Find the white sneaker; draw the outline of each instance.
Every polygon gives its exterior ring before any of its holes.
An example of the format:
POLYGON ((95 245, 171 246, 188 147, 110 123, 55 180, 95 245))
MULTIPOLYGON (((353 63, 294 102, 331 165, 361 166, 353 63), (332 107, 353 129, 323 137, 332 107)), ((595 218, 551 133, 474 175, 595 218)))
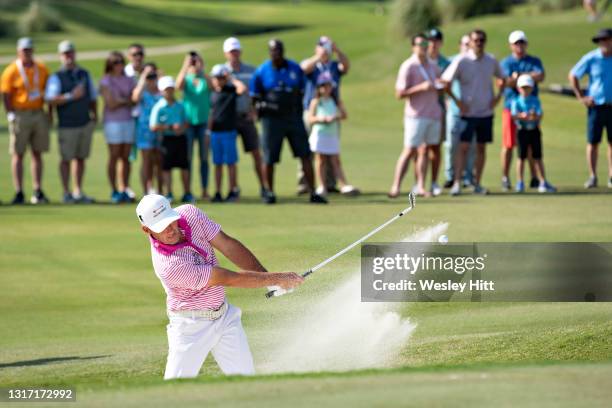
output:
POLYGON ((135 199, 136 195, 134 191, 129 187, 128 186, 125 190, 125 192, 128 196, 131 199, 135 199))
POLYGON ((454 182, 452 188, 451 186, 450 195, 453 196, 457 196, 461 194, 461 184, 458 182, 454 182))
POLYGON ((433 182, 431 186, 431 192, 433 196, 438 196, 442 194, 442 188, 435 182, 433 182))
POLYGON ((147 192, 147 195, 154 195, 158 194, 157 190, 154 188, 149 188, 147 192))
POLYGON ((340 193, 344 195, 348 195, 352 196, 353 195, 357 195, 360 193, 359 189, 358 189, 351 185, 345 185, 340 188, 340 193))

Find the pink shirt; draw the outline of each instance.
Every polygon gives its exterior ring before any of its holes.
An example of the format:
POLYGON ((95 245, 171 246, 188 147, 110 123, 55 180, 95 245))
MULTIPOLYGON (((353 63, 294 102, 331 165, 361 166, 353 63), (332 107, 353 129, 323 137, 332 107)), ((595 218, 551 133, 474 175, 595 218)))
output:
MULTIPOLYGON (((135 87, 135 83, 133 79, 125 75, 119 76, 113 76, 106 74, 100 81, 100 87, 104 86, 109 89, 111 93, 115 98, 130 99, 132 91, 135 87)), ((132 108, 128 106, 123 106, 113 110, 109 109, 105 104, 104 109, 104 116, 103 120, 105 123, 110 122, 120 122, 133 120, 132 115, 132 108)))
POLYGON ((210 242, 221 229, 220 225, 212 221, 197 207, 188 204, 180 206, 175 209, 181 216, 178 225, 187 240, 177 245, 166 245, 150 237, 153 267, 167 294, 167 309, 171 311, 188 310, 217 309, 222 305, 225 299, 225 289, 221 286, 209 286, 208 283, 213 267, 218 265, 214 250, 210 242))
MULTIPOLYGON (((395 86, 398 91, 406 90, 410 88, 426 81, 431 81, 435 86, 435 80, 440 77, 440 71, 436 64, 428 59, 425 64, 421 64, 417 56, 413 54, 410 58, 404 61, 400 67, 395 86)), ((406 98, 404 115, 407 117, 436 119, 437 120, 441 119, 442 112, 438 97, 438 91, 435 89, 425 92, 420 92, 406 98)))

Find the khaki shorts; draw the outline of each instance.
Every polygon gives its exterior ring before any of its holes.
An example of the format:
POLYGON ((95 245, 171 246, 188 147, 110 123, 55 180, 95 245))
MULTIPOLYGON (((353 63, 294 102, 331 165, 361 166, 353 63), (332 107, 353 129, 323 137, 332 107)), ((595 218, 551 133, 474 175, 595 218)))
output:
POLYGON ((49 151, 49 117, 41 110, 24 110, 22 111, 15 111, 15 119, 9 122, 9 131, 10 135, 9 150, 9 154, 17 154, 21 155, 25 153, 29 144, 32 151, 41 153, 49 151))
POLYGON ((61 128, 58 129, 59 148, 61 157, 63 161, 69 161, 75 159, 86 159, 89 157, 95 124, 92 120, 89 123, 81 127, 61 128))

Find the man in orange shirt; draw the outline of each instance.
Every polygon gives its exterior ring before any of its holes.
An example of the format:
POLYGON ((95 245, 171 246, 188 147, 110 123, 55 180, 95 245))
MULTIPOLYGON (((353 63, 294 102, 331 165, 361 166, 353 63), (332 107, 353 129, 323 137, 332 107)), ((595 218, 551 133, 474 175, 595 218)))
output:
POLYGON ((34 191, 31 200, 31 204, 47 203, 48 201, 41 188, 42 170, 43 170, 42 153, 49 150, 49 125, 50 115, 43 113, 44 97, 44 91, 49 74, 45 65, 33 59, 33 41, 29 38, 20 38, 17 43, 17 59, 6 67, 0 79, 0 86, 9 125, 10 138, 9 153, 12 157, 12 175, 16 194, 12 202, 14 204, 24 204, 23 183, 23 158, 28 146, 31 146, 32 163, 31 167, 34 191))

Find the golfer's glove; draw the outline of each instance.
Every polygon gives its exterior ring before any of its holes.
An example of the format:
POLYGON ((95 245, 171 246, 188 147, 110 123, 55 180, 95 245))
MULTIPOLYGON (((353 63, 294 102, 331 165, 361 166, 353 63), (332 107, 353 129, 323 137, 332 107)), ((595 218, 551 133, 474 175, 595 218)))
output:
POLYGON ((294 288, 290 289, 284 289, 279 286, 269 286, 267 287, 268 291, 274 291, 274 292, 273 296, 276 297, 281 296, 285 294, 292 293, 294 290, 294 288))

